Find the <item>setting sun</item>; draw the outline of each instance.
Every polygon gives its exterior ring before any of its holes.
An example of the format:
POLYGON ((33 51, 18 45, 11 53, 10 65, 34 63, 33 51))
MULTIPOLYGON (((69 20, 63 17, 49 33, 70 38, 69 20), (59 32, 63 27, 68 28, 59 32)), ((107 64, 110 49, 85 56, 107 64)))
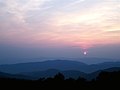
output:
POLYGON ((87 55, 87 53, 88 52, 84 51, 84 55, 87 55))

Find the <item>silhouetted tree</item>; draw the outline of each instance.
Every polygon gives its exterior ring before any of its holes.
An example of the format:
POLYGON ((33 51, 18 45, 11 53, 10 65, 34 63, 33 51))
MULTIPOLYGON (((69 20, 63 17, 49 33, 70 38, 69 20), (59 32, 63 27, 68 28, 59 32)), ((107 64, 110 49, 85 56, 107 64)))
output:
POLYGON ((62 79, 62 82, 65 78, 63 74, 61 73, 59 73, 55 75, 54 78, 56 80, 61 81, 62 79))
POLYGON ((101 88, 104 87, 110 88, 108 87, 113 88, 115 89, 116 87, 116 89, 119 88, 120 88, 120 71, 118 72, 101 72, 96 79, 97 86, 101 86, 101 88))
POLYGON ((65 90, 73 89, 77 90, 78 87, 78 90, 87 90, 85 89, 94 90, 100 89, 102 90, 107 89, 107 90, 109 89, 120 90, 120 71, 116 71, 118 72, 101 72, 97 77, 97 78, 91 81, 87 81, 86 79, 80 77, 76 80, 72 78, 66 79, 65 78, 63 74, 59 73, 58 74, 53 77, 55 78, 50 78, 44 79, 46 78, 41 78, 38 80, 28 80, 18 79, 4 78, 0 78, 0 88, 6 89, 8 88, 12 90, 15 89, 15 90, 20 89, 24 89, 29 90, 27 89, 38 90, 36 89, 40 90, 45 89, 56 90, 60 89, 62 90, 67 89, 65 90))

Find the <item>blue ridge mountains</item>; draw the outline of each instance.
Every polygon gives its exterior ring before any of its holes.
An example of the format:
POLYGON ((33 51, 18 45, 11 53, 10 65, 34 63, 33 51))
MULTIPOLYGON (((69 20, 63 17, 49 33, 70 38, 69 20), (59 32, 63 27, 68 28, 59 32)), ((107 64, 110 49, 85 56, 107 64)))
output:
POLYGON ((76 80, 79 76, 82 77, 83 77, 87 79, 92 79, 96 77, 101 71, 110 71, 108 72, 115 71, 120 71, 120 62, 106 62, 97 64, 93 64, 89 65, 81 62, 76 61, 62 60, 54 60, 50 61, 36 62, 25 63, 13 64, 4 65, 0 65, 0 77, 16 78, 23 79, 37 79, 45 77, 45 78, 52 77, 58 73, 61 72, 59 73, 65 74, 63 75, 67 78, 76 78, 76 80))

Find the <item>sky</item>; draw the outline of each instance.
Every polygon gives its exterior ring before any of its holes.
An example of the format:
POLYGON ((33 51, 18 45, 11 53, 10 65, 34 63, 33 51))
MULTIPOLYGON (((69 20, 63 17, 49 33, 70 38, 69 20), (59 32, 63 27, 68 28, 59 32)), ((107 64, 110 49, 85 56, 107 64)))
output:
MULTIPOLYGON (((22 60, 21 58, 34 58, 49 59, 72 58, 94 57, 101 58, 107 58, 118 59, 120 62, 120 0, 0 0, 0 64, 5 63, 28 62, 30 61, 26 59, 22 60)), ((32 60, 35 61, 37 60, 32 60)))

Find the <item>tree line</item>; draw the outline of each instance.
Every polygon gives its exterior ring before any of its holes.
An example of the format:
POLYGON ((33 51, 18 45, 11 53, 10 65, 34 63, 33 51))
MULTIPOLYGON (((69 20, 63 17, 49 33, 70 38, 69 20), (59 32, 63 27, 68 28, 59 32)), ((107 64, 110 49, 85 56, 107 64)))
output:
POLYGON ((18 90, 19 89, 26 89, 37 90, 50 89, 50 90, 54 89, 58 90, 59 88, 59 90, 63 89, 61 90, 67 89, 67 90, 71 89, 76 90, 81 90, 79 89, 84 90, 88 89, 90 90, 95 89, 95 90, 99 89, 103 90, 101 89, 107 89, 107 90, 109 89, 120 90, 120 71, 112 72, 106 72, 102 71, 96 78, 90 81, 86 80, 85 78, 79 77, 78 79, 68 78, 66 79, 62 73, 60 73, 56 74, 52 79, 52 77, 46 78, 41 78, 37 80, 29 80, 10 78, 0 78, 0 88, 5 89, 12 89, 10 90, 14 89, 18 90))

